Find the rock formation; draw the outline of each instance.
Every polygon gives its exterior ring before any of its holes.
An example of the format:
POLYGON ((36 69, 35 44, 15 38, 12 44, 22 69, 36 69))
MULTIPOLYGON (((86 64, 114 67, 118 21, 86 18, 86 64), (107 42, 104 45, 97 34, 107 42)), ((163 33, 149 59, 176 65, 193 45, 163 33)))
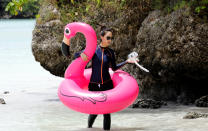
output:
POLYGON ((198 99, 195 101, 195 105, 199 107, 208 107, 208 94, 207 96, 203 96, 198 99))
POLYGON ((64 26, 69 22, 78 21, 84 22, 90 24, 96 31, 98 38, 98 45, 99 43, 99 32, 101 25, 113 28, 114 41, 111 46, 116 52, 117 63, 126 60, 127 56, 130 52, 135 51, 139 53, 140 64, 150 70, 150 73, 145 73, 131 63, 121 68, 128 72, 136 78, 140 87, 140 98, 151 98, 157 100, 170 100, 185 104, 194 103, 194 100, 204 95, 208 95, 208 88, 206 88, 208 76, 208 22, 202 20, 193 14, 189 8, 185 8, 179 9, 168 14, 158 10, 151 11, 151 9, 149 1, 144 1, 132 0, 121 6, 121 2, 115 2, 105 1, 99 9, 94 2, 86 4, 86 1, 79 2, 72 6, 69 4, 64 5, 64 4, 46 0, 43 2, 39 12, 40 16, 37 20, 36 26, 33 32, 32 49, 35 60, 40 62, 41 66, 54 75, 63 77, 66 68, 74 58, 72 54, 83 49, 85 45, 85 40, 83 35, 79 34, 72 38, 70 48, 71 58, 64 57, 61 52, 61 44, 63 37, 64 26))
POLYGON ((6 104, 5 100, 2 98, 0 98, 0 104, 6 104))
POLYGON ((185 119, 190 119, 203 118, 208 118, 208 114, 195 112, 189 112, 182 118, 185 119))
POLYGON ((208 22, 200 21, 200 19, 196 17, 191 14, 189 8, 185 8, 171 13, 172 14, 165 15, 160 11, 155 11, 151 12, 147 18, 143 22, 137 35, 137 39, 136 44, 134 51, 139 52, 140 63, 141 63, 150 70, 150 73, 148 74, 139 70, 129 66, 128 71, 132 72, 134 76, 138 79, 141 86, 140 90, 143 98, 150 98, 166 100, 172 100, 177 101, 184 104, 193 103, 195 99, 199 97, 208 93, 208 88, 204 85, 207 85, 208 73, 208 22))

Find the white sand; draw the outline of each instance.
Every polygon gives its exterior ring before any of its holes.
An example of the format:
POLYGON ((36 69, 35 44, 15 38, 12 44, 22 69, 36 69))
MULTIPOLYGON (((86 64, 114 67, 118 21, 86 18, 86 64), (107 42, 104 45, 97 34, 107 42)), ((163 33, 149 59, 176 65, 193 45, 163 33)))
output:
MULTIPOLYGON (((3 131, 102 131, 103 123, 103 116, 99 115, 96 120, 92 129, 87 129, 87 120, 88 114, 83 114, 72 110, 64 106, 59 100, 57 94, 57 86, 53 86, 48 88, 33 90, 25 89, 14 92, 10 92, 9 94, 1 94, 6 101, 7 105, 0 105, 0 130, 3 131)), ((207 131, 208 127, 208 118, 188 119, 182 119, 185 114, 190 111, 194 111, 202 113, 208 113, 208 108, 200 108, 193 106, 179 106, 172 104, 167 105, 159 109, 134 109, 128 108, 120 112, 115 113, 111 114, 111 121, 112 119, 111 128, 112 131, 142 131, 140 130, 149 131, 207 131)), ((57 82, 61 81, 61 79, 56 79, 57 82)))

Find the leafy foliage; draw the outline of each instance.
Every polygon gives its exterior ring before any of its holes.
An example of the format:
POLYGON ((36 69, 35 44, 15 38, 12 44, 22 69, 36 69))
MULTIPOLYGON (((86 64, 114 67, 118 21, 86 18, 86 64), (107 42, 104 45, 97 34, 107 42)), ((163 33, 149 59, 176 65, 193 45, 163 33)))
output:
POLYGON ((11 11, 9 12, 13 15, 18 15, 18 11, 22 11, 22 7, 24 3, 28 1, 29 0, 23 0, 15 1, 17 0, 12 0, 11 3, 10 1, 6 7, 5 11, 11 11))
POLYGON ((21 13, 24 14, 29 14, 33 15, 32 14, 36 15, 38 13, 39 7, 39 0, 12 0, 12 1, 8 3, 5 9, 5 11, 9 11, 11 13, 9 14, 16 15, 17 15, 21 13))
POLYGON ((163 10, 169 13, 185 7, 190 7, 193 13, 197 13, 195 14, 201 15, 208 16, 208 0, 152 0, 152 9, 158 9, 163 10))
MULTIPOLYGON (((201 15, 208 15, 208 0, 146 0, 152 3, 151 6, 152 10, 157 9, 163 10, 169 13, 176 10, 186 7, 190 7, 194 13, 201 15)), ((98 0, 54 0, 58 2, 58 7, 63 7, 63 5, 67 6, 71 5, 73 5, 73 7, 71 6, 72 10, 74 10, 74 12, 76 12, 81 9, 81 12, 87 12, 91 9, 89 8, 94 8, 91 4, 92 2, 96 2, 97 4, 96 8, 97 7, 102 7, 102 4, 109 3, 120 3, 120 7, 124 7, 124 6, 134 2, 135 1, 146 1, 144 0, 108 0, 104 1, 98 0), (79 7, 81 5, 82 6, 83 7, 79 7), (85 5, 82 5, 82 3, 85 5)), ((36 15, 38 11, 39 7, 39 4, 36 4, 41 0, 12 0, 12 1, 8 3, 5 10, 10 12, 13 15, 17 15, 22 12, 27 12, 31 13, 35 12, 34 14, 36 15)), ((74 16, 73 12, 72 14, 71 13, 72 17, 74 16)), ((45 0, 47 1, 49 0, 45 0)))

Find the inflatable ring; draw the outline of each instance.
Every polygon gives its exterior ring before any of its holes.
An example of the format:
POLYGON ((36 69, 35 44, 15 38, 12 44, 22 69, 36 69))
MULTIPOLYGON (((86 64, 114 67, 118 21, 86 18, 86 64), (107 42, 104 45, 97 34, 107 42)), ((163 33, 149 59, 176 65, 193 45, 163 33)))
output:
POLYGON ((81 57, 79 57, 73 61, 68 67, 65 72, 65 79, 61 83, 58 90, 58 95, 60 99, 63 103, 65 105, 73 110, 83 113, 90 114, 106 114, 120 111, 124 109, 133 103, 137 97, 139 92, 139 88, 136 80, 126 72, 119 70, 113 72, 111 68, 109 71, 113 82, 114 88, 106 91, 88 91, 88 86, 90 79, 91 73, 91 69, 85 69, 85 67, 89 61, 93 56, 95 52, 97 44, 97 39, 96 34, 93 28, 89 25, 84 23, 78 22, 74 22, 66 25, 64 33, 68 39, 75 36, 77 32, 83 33, 86 39, 86 47, 83 53, 84 53, 89 57, 88 61, 83 61, 81 57))

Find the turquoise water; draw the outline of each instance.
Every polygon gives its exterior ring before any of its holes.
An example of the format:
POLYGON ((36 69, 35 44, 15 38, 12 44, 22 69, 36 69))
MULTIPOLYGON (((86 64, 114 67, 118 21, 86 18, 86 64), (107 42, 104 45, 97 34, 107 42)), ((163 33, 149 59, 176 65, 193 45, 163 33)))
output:
POLYGON ((35 19, 30 19, 32 20, 0 20, 0 90, 8 90, 12 89, 13 90, 25 88, 30 88, 28 87, 34 88, 35 84, 40 81, 40 83, 44 81, 44 80, 49 82, 51 78, 55 78, 50 73, 42 68, 38 62, 36 62, 32 54, 31 46, 32 36, 32 32, 34 28, 35 24, 35 19))

